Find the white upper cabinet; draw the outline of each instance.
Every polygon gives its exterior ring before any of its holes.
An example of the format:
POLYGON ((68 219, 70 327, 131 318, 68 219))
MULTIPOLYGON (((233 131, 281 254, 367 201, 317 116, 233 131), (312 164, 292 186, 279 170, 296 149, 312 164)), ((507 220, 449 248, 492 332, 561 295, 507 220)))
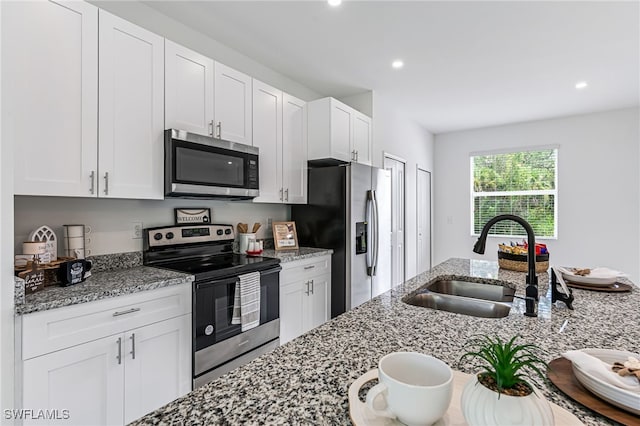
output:
POLYGON ((260 168, 260 197, 255 198, 253 202, 299 204, 305 204, 307 200, 307 150, 306 127, 306 103, 266 84, 254 79, 253 84, 253 145, 259 148, 260 168))
POLYGON ((214 90, 214 60, 168 40, 165 40, 165 116, 166 128, 173 128, 204 135, 213 136, 214 126, 213 122, 214 90))
POLYGON ((99 146, 100 196, 117 198, 163 199, 164 105, 164 39, 157 35, 101 10, 99 14, 99 146))
POLYGON ((72 2, 61 4, 50 2, 3 2, 2 7, 2 63, 3 81, 12 83, 3 85, 2 102, 2 140, 11 142, 14 147, 15 195, 55 195, 95 197, 97 193, 98 57, 98 8, 83 2, 72 2))
POLYGON ((355 110, 353 118, 353 149, 355 156, 355 161, 362 164, 372 165, 372 149, 371 144, 372 140, 371 133, 371 119, 367 116, 355 110))
POLYGON ((333 98, 324 98, 308 103, 308 122, 309 160, 337 160, 341 162, 356 162, 371 165, 372 140, 371 133, 371 119, 358 111, 333 98))
POLYGON ((282 170, 283 166, 282 155, 282 103, 283 95, 281 91, 254 79, 253 84, 253 146, 259 147, 259 176, 260 196, 253 200, 256 202, 277 203, 283 202, 282 170))
POLYGON ((252 141, 252 77, 219 63, 215 61, 214 72, 214 119, 215 125, 214 136, 226 140, 251 145, 252 141))
POLYGON ((306 102, 285 93, 283 96, 283 128, 282 153, 283 163, 282 174, 285 202, 292 204, 307 204, 307 198, 307 117, 306 102))

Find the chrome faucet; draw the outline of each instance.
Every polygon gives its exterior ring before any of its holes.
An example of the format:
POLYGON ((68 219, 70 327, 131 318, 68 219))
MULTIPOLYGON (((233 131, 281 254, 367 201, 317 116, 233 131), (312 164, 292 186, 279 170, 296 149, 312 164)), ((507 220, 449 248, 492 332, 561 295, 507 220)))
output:
POLYGON ((524 316, 537 317, 536 301, 538 301, 538 283, 535 265, 536 260, 535 241, 535 234, 530 224, 519 216, 506 214, 504 215, 499 215, 491 219, 485 224, 477 241, 474 246, 473 251, 479 254, 484 254, 485 251, 486 241, 490 228, 497 222, 505 220, 511 220, 521 224, 527 233, 528 239, 528 270, 526 278, 525 304, 526 310, 524 316))

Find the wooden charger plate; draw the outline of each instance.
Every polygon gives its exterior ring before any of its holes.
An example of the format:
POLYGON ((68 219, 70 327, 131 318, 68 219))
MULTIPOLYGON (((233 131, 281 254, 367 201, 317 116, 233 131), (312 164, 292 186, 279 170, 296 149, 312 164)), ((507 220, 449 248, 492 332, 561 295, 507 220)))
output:
POLYGON ((612 420, 628 425, 639 425, 640 419, 633 414, 625 411, 599 398, 582 386, 574 375, 571 361, 563 357, 550 361, 547 375, 550 381, 560 390, 572 399, 592 410, 612 420))
MULTIPOLYGON (((366 373, 355 380, 348 390, 349 402, 349 411, 352 422, 357 426, 380 426, 403 425, 395 419, 391 419, 377 416, 373 414, 366 404, 360 400, 358 394, 360 389, 368 382, 378 378, 378 369, 376 368, 366 373)), ((454 375, 453 382, 453 390, 451 403, 445 415, 432 426, 459 426, 468 425, 463 415, 460 402, 463 389, 466 384, 472 377, 472 375, 453 370, 454 375)), ((554 418, 555 424, 565 426, 584 425, 575 415, 553 403, 549 402, 554 418)))
POLYGON ((571 282, 565 280, 567 285, 567 286, 575 288, 593 291, 606 292, 627 292, 632 290, 633 286, 623 283, 619 283, 617 282, 608 286, 601 287, 582 284, 571 282))

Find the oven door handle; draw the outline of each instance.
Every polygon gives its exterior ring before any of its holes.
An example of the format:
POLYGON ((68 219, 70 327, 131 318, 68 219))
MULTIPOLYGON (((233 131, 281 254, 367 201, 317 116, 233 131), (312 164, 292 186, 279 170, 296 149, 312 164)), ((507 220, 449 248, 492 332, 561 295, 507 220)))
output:
MULTIPOLYGON (((212 286, 235 283, 238 279, 237 275, 229 277, 223 278, 208 281, 196 282, 195 286, 195 290, 208 288, 212 286)), ((265 270, 259 271, 261 275, 261 278, 266 275, 280 272, 282 269, 280 265, 278 265, 271 268, 265 270)))

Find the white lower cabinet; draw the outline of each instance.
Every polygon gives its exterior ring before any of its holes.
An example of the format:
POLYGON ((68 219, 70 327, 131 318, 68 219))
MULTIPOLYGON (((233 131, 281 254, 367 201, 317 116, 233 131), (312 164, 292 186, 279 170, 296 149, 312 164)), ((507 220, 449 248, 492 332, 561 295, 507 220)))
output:
POLYGON ((331 255, 283 263, 280 275, 280 342, 283 344, 326 322, 330 319, 331 286, 331 255))
MULTIPOLYGON (((36 355, 22 362, 22 408, 37 410, 57 410, 60 425, 118 425, 128 423, 191 391, 191 334, 190 285, 157 290, 33 314, 36 320, 28 315, 23 319, 23 348, 30 346, 29 341, 36 339, 37 333, 29 333, 36 326, 50 330, 57 337, 67 337, 74 345, 47 353, 57 345, 57 339, 43 340, 36 355), (106 329, 120 332, 88 341, 78 341, 78 329, 65 326, 82 319, 97 333, 106 329), (95 316, 108 313, 101 322, 95 322, 95 316)), ((34 420, 33 424, 42 424, 42 420, 34 420)), ((31 352, 23 352, 23 358, 31 352)))

